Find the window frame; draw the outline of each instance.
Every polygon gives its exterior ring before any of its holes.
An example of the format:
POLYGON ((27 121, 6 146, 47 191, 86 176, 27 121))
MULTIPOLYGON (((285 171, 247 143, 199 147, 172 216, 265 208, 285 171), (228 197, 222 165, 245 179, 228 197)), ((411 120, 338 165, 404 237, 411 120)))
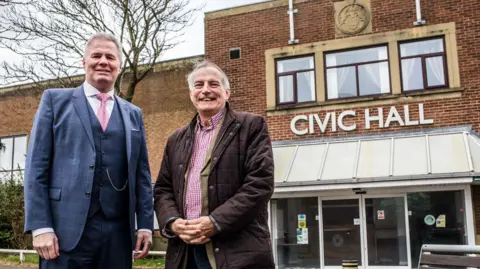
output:
POLYGON ((301 104, 305 104, 314 103, 317 101, 316 86, 317 81, 316 74, 316 65, 315 56, 314 52, 309 54, 304 54, 278 58, 275 59, 275 76, 276 106, 278 107, 293 106, 301 104), (314 81, 313 85, 314 99, 309 101, 298 102, 298 95, 297 74, 305 72, 310 72, 313 71, 314 75, 314 81), (299 58, 307 58, 312 56, 313 62, 313 69, 303 69, 292 71, 278 73, 278 62, 281 61, 294 59, 299 58), (293 75, 293 101, 289 102, 280 102, 280 77, 284 76, 288 76, 293 75))
POLYGON ((445 88, 449 88, 449 81, 447 55, 446 48, 445 35, 441 35, 432 37, 412 39, 400 41, 397 42, 398 52, 398 58, 400 79, 401 93, 412 93, 445 88), (407 59, 413 59, 415 58, 420 58, 421 62, 422 73, 423 79, 423 89, 404 90, 403 79, 402 64, 402 60, 407 59), (443 52, 439 52, 426 54, 422 54, 411 56, 401 57, 401 45, 404 44, 413 43, 431 40, 435 40, 436 39, 441 39, 443 46, 443 52), (442 63, 443 63, 445 83, 444 85, 439 85, 428 87, 428 80, 426 66, 426 59, 429 58, 437 57, 442 55, 443 59, 442 63))
POLYGON ((323 52, 324 70, 324 78, 325 101, 344 100, 367 97, 375 97, 388 95, 392 95, 392 86, 391 75, 390 60, 389 43, 380 43, 368 46, 355 47, 338 50, 326 51, 323 52), (358 67, 362 65, 372 64, 385 62, 386 61, 388 66, 389 82, 389 92, 383 93, 363 95, 360 95, 360 85, 358 71, 358 67), (343 68, 346 67, 355 67, 356 85, 356 96, 336 98, 330 99, 328 95, 328 91, 327 70, 335 68, 343 68), (350 51, 360 50, 374 48, 378 48, 381 47, 386 47, 387 53, 387 60, 382 60, 363 62, 351 64, 347 64, 339 65, 331 67, 327 67, 327 62, 326 58, 328 54, 332 54, 350 51))
POLYGON ((16 142, 17 138, 24 137, 25 137, 26 143, 25 147, 26 151, 25 154, 27 153, 28 149, 28 135, 26 134, 19 134, 21 135, 16 135, 4 136, 0 137, 0 144, 2 140, 13 138, 12 139, 12 147, 11 151, 12 151, 11 161, 12 165, 10 170, 5 170, 0 168, 0 173, 10 173, 10 179, 13 179, 14 173, 17 172, 23 172, 25 171, 25 167, 22 169, 17 169, 14 162, 15 158, 15 154, 16 142))

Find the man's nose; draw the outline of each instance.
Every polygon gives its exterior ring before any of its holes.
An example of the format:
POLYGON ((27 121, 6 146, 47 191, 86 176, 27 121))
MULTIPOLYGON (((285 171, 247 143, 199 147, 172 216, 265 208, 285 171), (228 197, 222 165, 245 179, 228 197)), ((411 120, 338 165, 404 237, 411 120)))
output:
POLYGON ((208 83, 204 83, 204 84, 201 89, 202 92, 210 92, 211 90, 210 85, 208 83))
POLYGON ((100 59, 99 62, 99 64, 105 65, 109 63, 108 62, 106 56, 103 55, 100 59))

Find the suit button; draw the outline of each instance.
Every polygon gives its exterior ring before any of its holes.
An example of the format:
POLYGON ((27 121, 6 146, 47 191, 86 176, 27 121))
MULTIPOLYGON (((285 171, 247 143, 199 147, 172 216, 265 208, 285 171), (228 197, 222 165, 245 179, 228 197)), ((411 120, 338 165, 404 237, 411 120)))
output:
POLYGON ((100 183, 100 186, 103 187, 104 185, 104 183, 100 183))
POLYGON ((215 188, 213 186, 209 186, 209 189, 212 190, 215 188))
POLYGON ((94 168, 94 165, 89 165, 89 168, 92 169, 94 168))
POLYGON ((183 164, 180 164, 179 167, 182 168, 183 168, 183 164))
POLYGON ((106 137, 107 136, 103 135, 102 134, 101 139, 106 139, 106 137))
POLYGON ((90 197, 90 192, 86 191, 88 192, 85 192, 85 196, 88 197, 90 197))
POLYGON ((216 161, 219 159, 216 157, 214 157, 213 160, 216 161))
POLYGON ((215 252, 219 252, 219 248, 215 248, 214 252, 215 250, 215 252))

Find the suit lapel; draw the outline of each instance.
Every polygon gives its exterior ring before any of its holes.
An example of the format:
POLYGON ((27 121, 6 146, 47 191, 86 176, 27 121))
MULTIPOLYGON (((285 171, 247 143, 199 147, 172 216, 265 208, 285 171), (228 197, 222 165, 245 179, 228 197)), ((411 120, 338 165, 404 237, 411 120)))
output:
POLYGON ((75 90, 72 96, 72 102, 77 113, 81 121, 88 138, 93 148, 94 148, 94 145, 92 129, 89 115, 88 110, 88 105, 89 105, 84 93, 83 86, 81 86, 75 90))
POLYGON ((131 151, 131 140, 132 142, 131 135, 131 129, 130 113, 130 109, 127 102, 120 98, 115 95, 115 99, 118 104, 118 109, 119 107, 121 113, 124 126, 126 138, 126 147, 127 157, 128 163, 130 163, 131 151))

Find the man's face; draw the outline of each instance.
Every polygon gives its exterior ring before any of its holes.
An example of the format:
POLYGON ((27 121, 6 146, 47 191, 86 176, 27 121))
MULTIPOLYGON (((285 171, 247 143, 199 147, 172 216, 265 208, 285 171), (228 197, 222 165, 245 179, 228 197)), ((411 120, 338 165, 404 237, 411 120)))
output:
POLYGON ((87 50, 85 57, 82 62, 86 73, 86 81, 101 92, 106 92, 112 89, 115 81, 119 73, 120 67, 120 59, 119 52, 114 42, 103 39, 95 39, 90 44, 87 50))
POLYGON ((195 73, 194 84, 194 89, 190 93, 190 97, 193 104, 201 116, 208 116, 210 117, 216 114, 225 107, 225 104, 230 95, 230 91, 223 88, 221 81, 221 74, 215 67, 206 67, 199 70, 195 73))

